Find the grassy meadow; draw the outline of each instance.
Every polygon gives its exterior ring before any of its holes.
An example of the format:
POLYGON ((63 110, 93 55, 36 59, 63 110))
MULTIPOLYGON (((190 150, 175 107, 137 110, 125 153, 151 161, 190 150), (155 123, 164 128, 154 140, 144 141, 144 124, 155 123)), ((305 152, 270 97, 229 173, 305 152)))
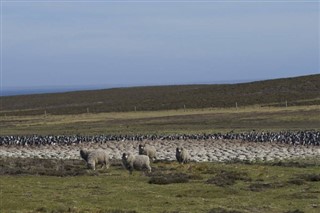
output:
POLYGON ((120 162, 114 162, 109 170, 88 171, 83 161, 75 160, 0 159, 1 169, 1 212, 108 212, 112 213, 135 212, 169 212, 174 213, 191 212, 222 213, 266 212, 270 213, 287 212, 319 212, 320 206, 320 160, 303 160, 292 162, 270 163, 193 163, 181 165, 175 162, 157 162, 152 164, 153 170, 151 174, 136 171, 131 175, 121 167, 120 162))
MULTIPOLYGON (((84 161, 76 160, 59 160, 0 158, 0 212, 72 212, 76 213, 85 212, 127 213, 136 212, 184 213, 189 212, 219 213, 280 212, 287 213, 312 212, 319 212, 320 206, 320 159, 296 160, 285 162, 267 162, 193 163, 185 165, 180 165, 175 162, 157 162, 152 165, 153 170, 151 174, 136 172, 131 176, 124 170, 119 162, 114 162, 109 170, 87 171, 84 161)), ((316 106, 274 107, 260 107, 192 109, 182 110, 149 111, 100 113, 85 113, 77 115, 59 115, 1 116, 1 135, 52 134, 145 134, 204 133, 255 130, 267 130, 278 131, 283 130, 320 129, 320 106, 316 106)))
POLYGON ((117 112, 101 113, 85 113, 74 115, 55 115, 49 114, 43 115, 5 116, 0 116, 0 135, 22 135, 39 134, 43 135, 56 134, 62 134, 66 135, 77 134, 85 135, 106 134, 126 134, 130 135, 137 134, 159 134, 192 133, 203 133, 226 132, 233 131, 238 132, 256 130, 272 131, 291 130, 320 129, 320 105, 314 105, 312 106, 274 107, 261 107, 257 106, 233 108, 182 109, 178 110, 148 111, 117 112))

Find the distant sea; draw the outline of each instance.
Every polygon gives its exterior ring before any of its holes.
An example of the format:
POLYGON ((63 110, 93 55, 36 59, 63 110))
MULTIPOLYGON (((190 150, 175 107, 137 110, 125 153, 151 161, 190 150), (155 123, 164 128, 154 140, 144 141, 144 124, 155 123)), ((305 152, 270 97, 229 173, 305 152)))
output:
POLYGON ((25 95, 38 94, 57 93, 72 92, 76 91, 95 90, 105 89, 118 88, 136 87, 139 86, 159 86, 178 85, 203 84, 230 84, 243 83, 255 81, 259 81, 257 80, 240 80, 238 81, 228 81, 206 82, 198 82, 182 83, 160 84, 148 84, 150 85, 142 84, 121 84, 107 85, 75 86, 53 86, 31 87, 13 87, 7 88, 5 87, 1 89, 0 97, 3 96, 10 96, 25 95))
POLYGON ((38 94, 57 93, 71 92, 76 91, 93 90, 104 89, 113 88, 115 87, 97 86, 80 86, 74 87, 63 86, 59 87, 35 87, 15 88, 4 88, 1 90, 1 94, 0 96, 10 96, 25 95, 38 94))

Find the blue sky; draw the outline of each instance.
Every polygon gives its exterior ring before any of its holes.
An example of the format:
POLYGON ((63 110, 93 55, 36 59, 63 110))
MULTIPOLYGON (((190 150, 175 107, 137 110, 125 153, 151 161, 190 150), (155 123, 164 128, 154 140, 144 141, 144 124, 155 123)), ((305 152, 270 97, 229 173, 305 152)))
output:
POLYGON ((51 87, 104 85, 108 86, 119 85, 137 85, 207 83, 279 78, 313 74, 319 74, 319 1, 279 1, 254 1, 226 2, 146 1, 125 2, 105 1, 88 2, 70 1, 49 2, 39 1, 2 1, 2 88, 13 87, 51 87))

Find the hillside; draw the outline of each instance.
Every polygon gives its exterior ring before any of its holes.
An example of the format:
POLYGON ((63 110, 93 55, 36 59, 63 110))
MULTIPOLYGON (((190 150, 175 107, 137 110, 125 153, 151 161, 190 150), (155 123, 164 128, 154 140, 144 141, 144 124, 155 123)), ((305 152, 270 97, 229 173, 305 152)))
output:
POLYGON ((320 104, 320 74, 299 77, 269 80, 237 84, 203 85, 193 85, 159 86, 122 88, 88 91, 71 92, 50 94, 26 95, 1 97, 1 115, 22 115, 43 114, 45 110, 49 114, 71 114, 86 113, 88 109, 92 113, 99 112, 147 110, 165 110, 170 109, 193 108, 224 107, 235 107, 236 102, 239 107, 252 105, 269 106, 285 106, 285 101, 289 105, 307 105, 320 104))

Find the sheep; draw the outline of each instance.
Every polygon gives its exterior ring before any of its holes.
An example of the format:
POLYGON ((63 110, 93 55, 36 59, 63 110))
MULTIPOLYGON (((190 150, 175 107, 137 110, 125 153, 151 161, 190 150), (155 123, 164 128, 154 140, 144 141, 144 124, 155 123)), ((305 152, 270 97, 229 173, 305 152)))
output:
POLYGON ((80 151, 80 155, 82 159, 83 159, 87 162, 89 151, 81 149, 80 151))
POLYGON ((156 159, 156 151, 155 147, 151 146, 146 144, 146 145, 139 144, 139 155, 147 155, 152 161, 156 159))
POLYGON ((98 150, 88 151, 80 149, 80 156, 86 161, 87 165, 87 167, 92 169, 95 170, 95 166, 98 164, 102 164, 102 168, 103 167, 108 169, 110 165, 109 159, 109 155, 103 150, 98 150))
POLYGON ((149 157, 145 155, 134 155, 131 153, 123 153, 122 158, 122 162, 124 167, 129 171, 131 175, 134 169, 139 170, 147 169, 149 173, 151 172, 150 161, 149 157))
POLYGON ((177 161, 181 164, 186 163, 190 161, 190 156, 188 150, 187 150, 182 147, 177 147, 176 150, 176 157, 177 161))

